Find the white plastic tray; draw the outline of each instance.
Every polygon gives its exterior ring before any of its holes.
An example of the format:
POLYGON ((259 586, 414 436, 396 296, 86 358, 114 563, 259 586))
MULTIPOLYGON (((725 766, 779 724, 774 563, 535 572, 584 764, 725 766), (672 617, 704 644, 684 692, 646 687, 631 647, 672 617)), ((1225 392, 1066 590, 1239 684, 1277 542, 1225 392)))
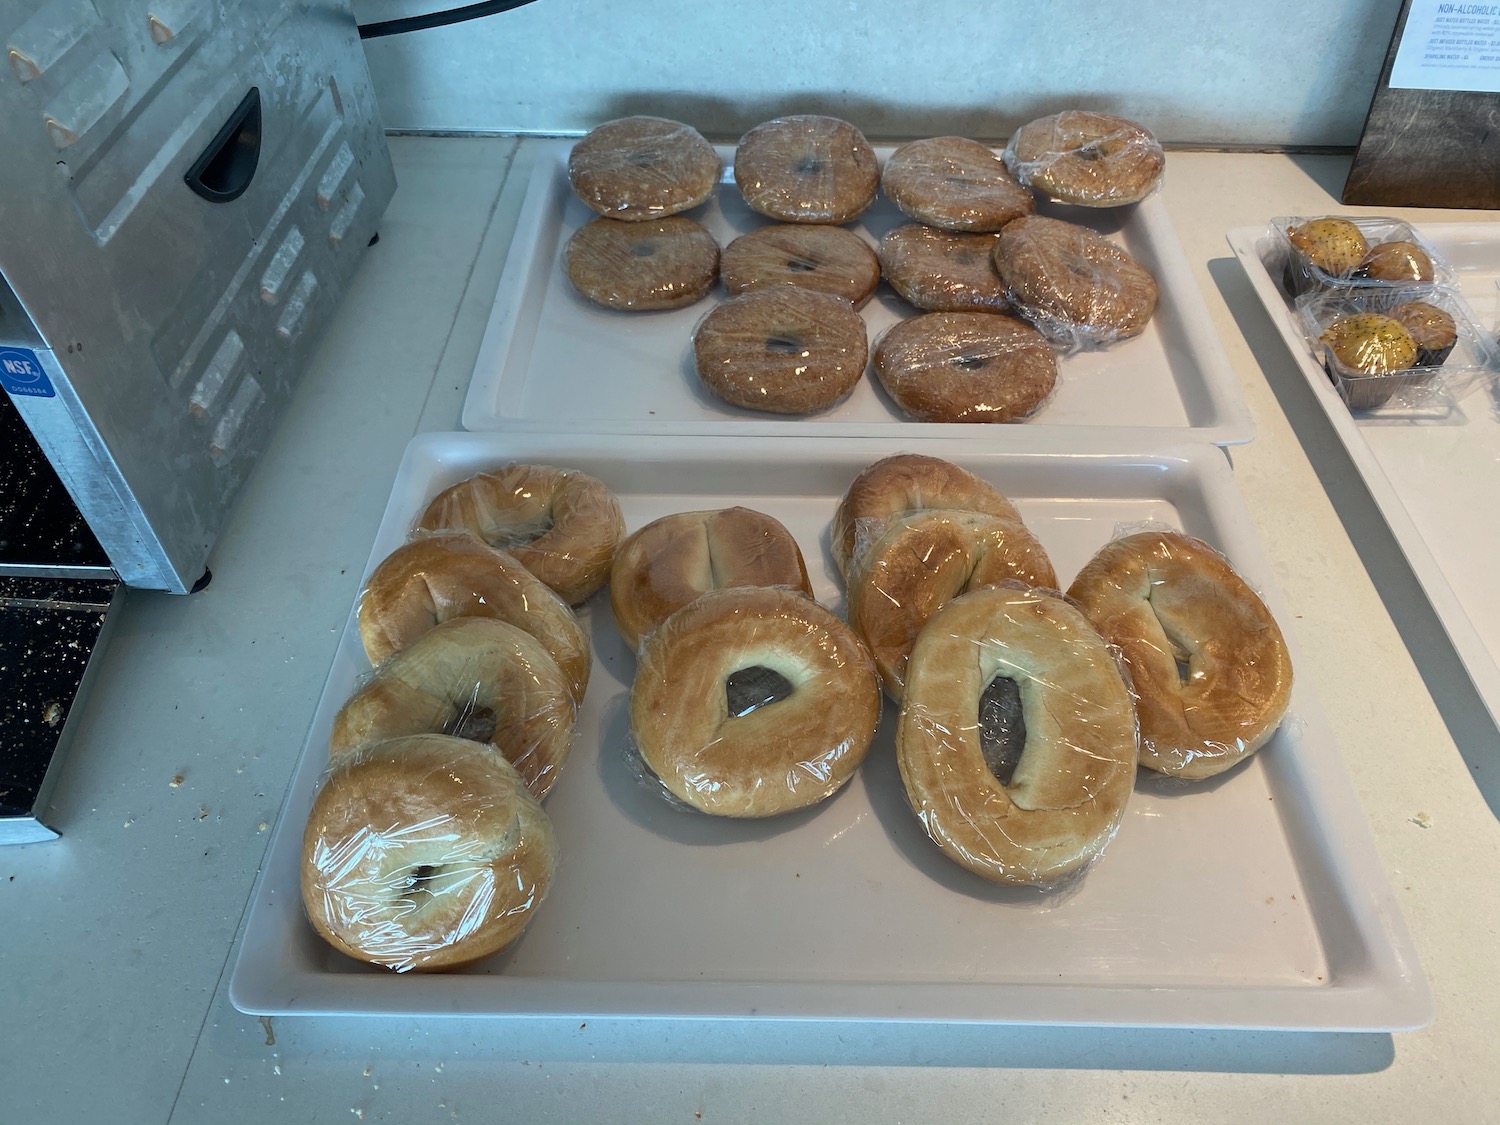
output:
MULTIPOLYGON (((1493 385, 1473 391, 1452 409, 1436 410, 1426 417, 1352 415, 1309 350, 1270 267, 1275 248, 1267 228, 1238 228, 1227 233, 1230 243, 1401 548, 1493 719, 1500 725, 1500 599, 1496 593, 1494 560, 1500 553, 1500 520, 1494 519, 1495 498, 1500 496, 1500 404, 1493 385)), ((1460 290, 1485 330, 1493 332, 1500 326, 1500 223, 1420 224, 1418 231, 1455 269, 1460 290)))
MULTIPOLYGON (((1117 837, 1075 890, 1059 899, 991 885, 952 864, 926 839, 905 802, 894 760, 890 705, 864 768, 842 792, 813 810, 761 822, 724 821, 671 807, 629 770, 625 703, 635 661, 614 630, 605 596, 582 609, 596 652, 573 755, 546 803, 561 842, 559 876, 529 929, 511 949, 456 976, 397 975, 360 966, 328 948, 305 921, 297 887, 301 834, 325 762, 330 721, 366 667, 351 614, 255 892, 230 986, 233 1004, 255 1014, 423 1014, 926 1020, 1199 1027, 1395 1030, 1430 1020, 1431 999, 1358 804, 1308 682, 1299 681, 1285 727, 1257 757, 1198 788, 1142 778, 1117 837)), ((728 443, 704 437, 657 438, 647 450, 631 436, 424 434, 409 447, 372 552, 370 568, 401 542, 414 515, 443 486, 510 459, 575 466, 600 476, 618 493, 630 530, 673 511, 746 503, 779 517, 802 544, 819 599, 843 608, 826 545, 834 503, 859 469, 898 447, 870 439, 812 443, 782 436, 728 443)), ((1121 522, 1166 521, 1206 538, 1228 553, 1288 626, 1223 453, 1211 446, 1093 455, 998 453, 972 442, 927 446, 985 475, 1016 501, 1066 583, 1121 522)))
MULTIPOLYGON (((1027 422, 1004 426, 914 424, 891 402, 869 372, 846 401, 817 415, 792 418, 732 407, 702 389, 693 366, 690 334, 724 293, 721 285, 706 299, 681 310, 631 313, 595 306, 574 292, 561 266, 568 236, 595 215, 571 191, 566 170, 569 141, 539 151, 465 402, 462 425, 469 430, 525 429, 660 433, 910 434, 927 428, 952 437, 984 433, 1012 448, 1060 440, 1069 449, 1105 430, 1137 430, 1146 441, 1249 442, 1254 426, 1160 197, 1154 196, 1132 208, 1048 212, 1094 227, 1124 246, 1154 274, 1160 287, 1159 307, 1143 335, 1107 349, 1063 357, 1055 396, 1027 422)), ((725 244, 768 221, 744 206, 727 165, 734 151, 725 148, 725 178, 714 198, 689 213, 725 244)), ((917 313, 884 284, 862 311, 872 343, 887 326, 917 313)), ((874 247, 885 232, 909 220, 882 197, 851 227, 874 247)))

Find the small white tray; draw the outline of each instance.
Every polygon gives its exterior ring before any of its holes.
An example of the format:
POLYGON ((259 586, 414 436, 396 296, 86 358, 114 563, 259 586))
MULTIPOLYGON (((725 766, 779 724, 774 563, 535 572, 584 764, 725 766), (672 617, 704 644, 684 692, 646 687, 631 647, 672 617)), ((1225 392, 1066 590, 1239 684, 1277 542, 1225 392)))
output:
MULTIPOLYGON (((1295 316, 1273 275, 1276 247, 1267 227, 1229 230, 1228 241, 1376 503, 1495 722, 1500 726, 1500 597, 1496 596, 1494 561, 1500 553, 1500 520, 1494 519, 1495 498, 1500 496, 1500 405, 1495 385, 1476 390, 1452 407, 1417 416, 1352 415, 1306 343, 1295 316)), ((1420 224, 1419 233, 1454 269, 1459 289, 1484 329, 1493 333, 1500 324, 1500 223, 1420 224)))
MULTIPOLYGON (((754 823, 719 820, 670 806, 627 766, 627 691, 635 668, 601 594, 582 609, 596 659, 572 757, 546 803, 561 845, 557 879, 529 929, 510 950, 457 975, 396 975, 357 964, 323 944, 304 918, 298 887, 302 830, 325 764, 330 721, 366 668, 352 612, 256 889, 229 988, 233 1004, 248 1013, 860 1019, 1199 1027, 1396 1030, 1431 1019, 1431 998, 1351 786, 1308 682, 1298 682, 1289 718, 1271 743, 1242 767, 1197 788, 1142 777, 1117 837, 1073 892, 1059 898, 993 886, 952 864, 927 840, 906 804, 894 760, 891 706, 863 769, 840 793, 810 811, 754 823)), ((819 600, 843 608, 826 541, 835 503, 859 469, 899 447, 868 439, 812 443, 782 436, 727 443, 707 437, 660 437, 646 450, 630 435, 423 434, 408 447, 368 567, 401 543, 414 515, 441 487, 511 459, 574 466, 599 476, 617 492, 630 530, 669 512, 744 503, 776 515, 800 541, 819 600)), ((983 474, 1016 501, 1066 583, 1121 522, 1164 521, 1206 538, 1228 553, 1288 627, 1224 455, 1212 446, 1083 455, 998 453, 970 441, 926 446, 983 474)))
MULTIPOLYGON (((1132 430, 1146 442, 1197 440, 1222 444, 1248 443, 1255 435, 1252 421, 1160 197, 1121 209, 1040 209, 1096 229, 1124 246, 1153 273, 1159 284, 1159 308, 1143 335, 1102 350, 1062 357, 1057 391, 1038 413, 1024 423, 1000 425, 913 423, 892 403, 869 372, 846 401, 820 414, 794 418, 734 408, 702 389, 693 366, 691 335, 698 322, 726 295, 721 285, 696 305, 671 311, 625 312, 600 308, 575 293, 561 265, 563 249, 572 232, 595 216, 572 192, 565 169, 570 143, 562 142, 539 151, 466 399, 462 421, 464 429, 674 433, 908 434, 926 429, 951 437, 986 434, 1013 447, 1034 447, 1037 440, 1072 449, 1104 430, 1132 430)), ((687 214, 710 230, 722 246, 768 221, 744 205, 728 167, 734 150, 721 148, 727 167, 717 195, 687 214)), ((918 313, 883 283, 862 311, 872 344, 887 326, 918 313)), ((882 196, 851 228, 874 247, 888 230, 909 221, 882 196)))

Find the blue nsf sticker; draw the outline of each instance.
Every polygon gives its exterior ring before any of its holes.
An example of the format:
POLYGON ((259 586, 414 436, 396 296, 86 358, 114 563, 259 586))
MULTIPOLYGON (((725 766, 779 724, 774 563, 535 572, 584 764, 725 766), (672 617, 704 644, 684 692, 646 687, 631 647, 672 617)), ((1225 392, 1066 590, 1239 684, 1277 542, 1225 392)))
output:
POLYGON ((35 353, 27 349, 15 347, 0 346, 0 386, 12 395, 39 397, 55 397, 55 391, 35 353))

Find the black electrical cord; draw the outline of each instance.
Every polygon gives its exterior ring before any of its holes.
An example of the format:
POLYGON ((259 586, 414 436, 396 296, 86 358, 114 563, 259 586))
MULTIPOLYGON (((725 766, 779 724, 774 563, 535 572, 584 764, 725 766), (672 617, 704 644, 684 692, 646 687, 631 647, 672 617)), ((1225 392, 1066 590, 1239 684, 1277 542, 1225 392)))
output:
POLYGON ((485 16, 502 13, 534 2, 534 0, 489 0, 457 8, 357 26, 360 39, 376 38, 452 24, 485 16))

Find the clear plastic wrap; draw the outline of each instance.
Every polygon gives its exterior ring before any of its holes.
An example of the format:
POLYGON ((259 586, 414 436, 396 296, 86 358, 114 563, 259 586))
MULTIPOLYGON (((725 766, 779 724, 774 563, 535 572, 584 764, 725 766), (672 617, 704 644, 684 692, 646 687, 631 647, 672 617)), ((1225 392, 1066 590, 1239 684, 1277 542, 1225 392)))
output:
POLYGON ((722 163, 715 149, 698 131, 683 123, 651 116, 633 116, 605 122, 591 131, 570 150, 568 169, 571 186, 582 201, 598 214, 625 221, 638 221, 664 218, 702 203, 712 194, 722 174, 722 163))
POLYGON ((1004 153, 1005 162, 1019 182, 1062 202, 1091 207, 1109 207, 1137 202, 1158 189, 1165 168, 1164 150, 1150 131, 1134 121, 1113 115, 1081 110, 1068 110, 1033 120, 1016 131, 1004 153))
POLYGON ((880 179, 883 192, 903 213, 931 227, 955 231, 997 232, 1009 221, 1035 211, 1035 201, 1030 191, 1016 180, 1001 157, 985 145, 969 139, 949 136, 916 140, 898 147, 887 159, 880 179))
POLYGON ((1102 635, 1121 651, 1137 695, 1143 767, 1193 781, 1224 772, 1261 748, 1279 727, 1290 703, 1293 676, 1289 653, 1278 625, 1260 597, 1237 575, 1228 559, 1205 542, 1168 528, 1127 531, 1106 544, 1081 570, 1068 590, 1102 635))
POLYGON ((1155 309, 1158 291, 1154 277, 1124 250, 1087 227, 1035 214, 1012 222, 1001 232, 992 257, 995 269, 1006 285, 1014 308, 1053 342, 1071 351, 1105 347, 1143 332, 1155 309))
POLYGON ((335 759, 314 801, 304 835, 301 891, 307 917, 324 939, 350 957, 399 971, 435 971, 459 967, 497 952, 518 937, 545 896, 555 871, 557 847, 550 821, 509 763, 485 748, 460 739, 423 735, 367 745, 335 759))
POLYGON ((507 551, 570 605, 581 603, 607 582, 614 551, 624 535, 624 520, 617 500, 603 482, 581 471, 540 465, 512 464, 459 481, 432 499, 414 524, 414 531, 470 531, 491 546, 507 551))
POLYGON ((360 594, 357 607, 360 638, 369 661, 376 665, 444 621, 461 617, 493 617, 525 630, 543 644, 570 682, 575 703, 581 706, 591 672, 591 650, 587 634, 568 605, 507 552, 491 547, 467 532, 422 533, 391 553, 376 567, 360 594))
POLYGON ((1024 420, 1046 403, 1056 387, 1058 365, 1056 353, 1045 337, 1027 323, 1002 314, 982 312, 929 312, 894 323, 876 340, 872 364, 878 380, 903 413, 919 421, 945 423, 1003 423, 1024 420))
POLYGON ((924 626, 912 653, 896 736, 897 759, 908 800, 925 832, 950 859, 987 879, 1002 883, 1055 887, 1096 858, 1116 833, 1133 788, 1138 758, 1138 731, 1130 684, 1115 655, 1081 611, 1057 593, 1012 585, 979 588, 943 605, 924 626))
POLYGON ((802 552, 790 531, 772 516, 744 507, 674 513, 647 524, 629 535, 616 553, 610 584, 611 609, 618 630, 632 651, 638 649, 642 637, 660 625, 668 616, 709 590, 737 586, 781 586, 797 590, 809 598, 813 593, 802 552))
POLYGON ((870 205, 878 191, 880 170, 876 154, 860 130, 845 120, 823 115, 791 115, 764 122, 743 135, 735 151, 733 173, 744 200, 755 211, 779 221, 841 225, 854 219, 870 205))
POLYGON ((1350 410, 1424 413, 1446 410, 1480 383, 1494 379, 1500 362, 1494 339, 1476 323, 1471 309, 1455 290, 1426 285, 1406 287, 1383 286, 1313 292, 1298 299, 1294 306, 1310 350, 1320 360, 1350 410))
POLYGON ((608 308, 625 311, 649 311, 685 307, 708 295, 718 278, 720 253, 717 241, 705 227, 681 215, 632 223, 600 217, 582 225, 570 236, 564 248, 564 269, 572 285, 583 297, 608 308))
POLYGON ((835 226, 804 224, 769 224, 736 238, 722 251, 720 273, 728 293, 736 294, 773 285, 787 284, 848 300, 856 309, 864 305, 880 283, 881 268, 875 252, 856 232, 835 226))
POLYGON ((853 567, 849 579, 849 621, 872 653, 886 693, 896 702, 902 700, 909 656, 926 622, 943 604, 972 589, 1011 580, 1055 590, 1058 578, 1043 546, 1021 521, 970 511, 931 509, 902 514, 885 521, 872 520, 858 528, 853 567))
POLYGON ((1270 226, 1272 253, 1266 265, 1273 277, 1279 277, 1284 291, 1292 297, 1321 292, 1357 293, 1362 290, 1430 284, 1451 288, 1456 284, 1453 269, 1409 223, 1389 217, 1315 216, 1272 218, 1270 226))
POLYGON ((374 668, 335 716, 330 733, 331 755, 371 742, 421 733, 441 734, 490 745, 516 768, 533 794, 541 800, 554 784, 571 750, 577 712, 570 683, 539 641, 520 629, 493 618, 456 618, 436 626, 374 668))
POLYGON ((881 274, 902 299, 923 311, 1009 312, 1010 303, 1006 288, 993 266, 992 257, 998 233, 967 233, 941 230, 915 222, 891 230, 881 240, 879 252, 881 274))
POLYGON ((642 641, 630 698, 631 733, 635 752, 667 791, 699 811, 721 816, 751 818, 776 815, 819 803, 842 787, 866 756, 881 713, 880 687, 873 661, 851 629, 816 601, 781 587, 738 587, 707 592, 673 614, 642 641))
POLYGON ((719 304, 698 323, 691 338, 697 372, 705 387, 727 403, 747 409, 782 414, 809 414, 834 406, 849 395, 862 379, 869 356, 866 323, 851 303, 840 298, 790 286, 775 286, 739 294, 719 304))

